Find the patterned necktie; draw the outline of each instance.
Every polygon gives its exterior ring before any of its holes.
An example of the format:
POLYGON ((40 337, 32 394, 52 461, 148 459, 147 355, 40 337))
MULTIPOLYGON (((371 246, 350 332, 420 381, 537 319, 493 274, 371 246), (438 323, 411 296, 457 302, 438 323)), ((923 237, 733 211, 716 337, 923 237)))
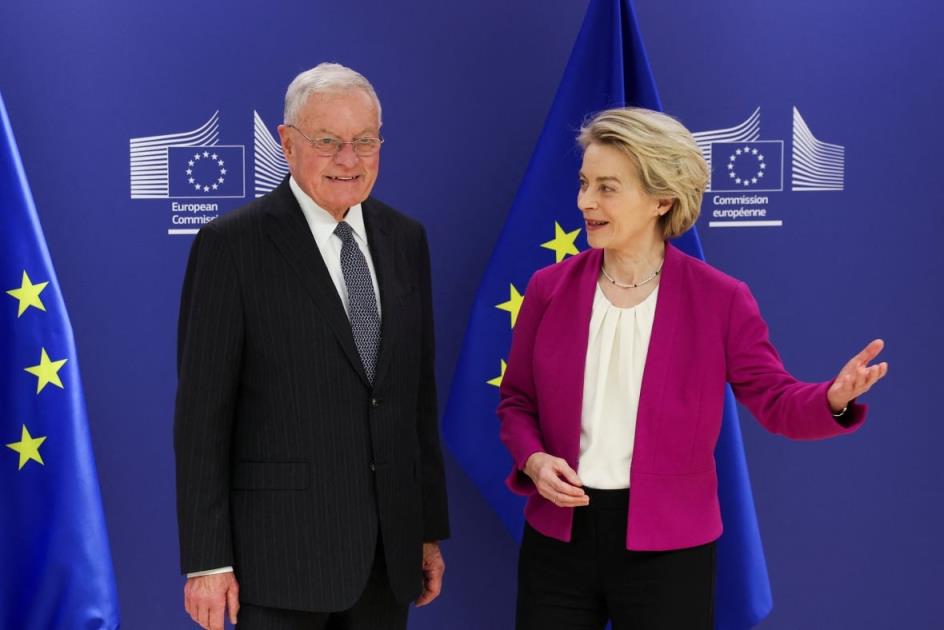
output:
POLYGON ((343 221, 338 223, 334 233, 342 242, 340 257, 341 267, 348 293, 348 310, 354 341, 369 381, 373 385, 377 358, 381 335, 381 324, 370 272, 365 257, 355 242, 351 226, 343 221))

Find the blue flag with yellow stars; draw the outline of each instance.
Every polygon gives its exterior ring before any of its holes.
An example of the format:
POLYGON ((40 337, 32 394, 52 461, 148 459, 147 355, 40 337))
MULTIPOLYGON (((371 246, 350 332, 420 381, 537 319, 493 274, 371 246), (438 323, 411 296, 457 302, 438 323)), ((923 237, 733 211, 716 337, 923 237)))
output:
POLYGON ((112 629, 119 627, 118 601, 71 327, 30 192, 4 104, 0 96, 0 320, 0 548, 0 628, 21 630, 112 629))
MULTIPOLYGON (((591 114, 608 108, 630 105, 662 110, 630 0, 591 0, 545 125, 482 280, 474 304, 444 418, 444 438, 457 460, 515 537, 520 538, 523 528, 523 498, 514 495, 503 485, 513 461, 500 441, 495 411, 513 330, 530 275, 537 270, 576 254, 586 244, 576 200, 582 154, 574 138, 581 125, 591 114)), ((768 614, 772 605, 767 571, 756 518, 733 394, 727 389, 723 425, 716 451, 721 506, 725 530, 717 548, 716 628, 727 630, 750 628, 768 614)), ((692 256, 704 258, 697 233, 693 228, 674 243, 692 256)))

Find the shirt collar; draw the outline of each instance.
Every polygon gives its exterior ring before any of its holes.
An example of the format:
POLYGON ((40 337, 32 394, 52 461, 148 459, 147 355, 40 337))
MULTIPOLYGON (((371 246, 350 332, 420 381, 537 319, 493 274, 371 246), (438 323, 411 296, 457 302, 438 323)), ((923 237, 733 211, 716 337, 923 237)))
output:
MULTIPOLYGON (((318 247, 322 251, 333 234, 338 222, 329 212, 322 208, 303 191, 294 178, 290 177, 289 183, 291 190, 300 206, 307 222, 312 232, 318 247)), ((344 219, 351 227, 356 238, 364 244, 368 243, 363 216, 362 205, 359 203, 349 208, 344 219)))

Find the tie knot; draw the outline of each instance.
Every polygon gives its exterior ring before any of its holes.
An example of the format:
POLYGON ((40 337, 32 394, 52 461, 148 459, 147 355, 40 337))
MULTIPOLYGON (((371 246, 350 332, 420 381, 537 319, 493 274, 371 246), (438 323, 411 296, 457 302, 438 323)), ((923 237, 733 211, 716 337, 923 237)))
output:
POLYGON ((342 242, 346 242, 352 239, 353 234, 353 230, 349 224, 344 221, 340 221, 335 229, 334 234, 338 236, 342 241, 342 242))

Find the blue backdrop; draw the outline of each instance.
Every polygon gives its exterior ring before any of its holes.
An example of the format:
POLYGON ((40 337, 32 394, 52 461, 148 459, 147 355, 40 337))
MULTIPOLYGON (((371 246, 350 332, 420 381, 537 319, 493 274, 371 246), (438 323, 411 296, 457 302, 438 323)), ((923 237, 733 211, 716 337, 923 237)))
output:
MULTIPOLYGON (((254 137, 255 115, 272 135, 286 85, 297 72, 324 60, 338 60, 368 75, 383 101, 385 146, 377 195, 427 224, 433 255, 441 399, 445 400, 475 291, 545 118, 587 4, 582 0, 358 2, 347 5, 293 0, 266 6, 213 1, 146 3, 60 1, 54 5, 13 0, 0 4, 0 84, 75 331, 125 627, 142 630, 193 627, 184 613, 177 564, 171 433, 177 300, 191 236, 168 231, 198 227, 200 218, 234 208, 241 198, 170 198, 178 190, 144 185, 162 178, 139 152, 160 144, 159 135, 188 134, 192 143, 242 147, 245 162, 230 173, 250 198, 263 178, 254 158, 265 161, 265 143, 254 137)), ((885 337, 890 375, 869 398, 869 424, 848 439, 799 445, 765 434, 741 408, 746 449, 774 594, 774 610, 762 628, 921 628, 942 623, 944 608, 938 590, 944 555, 936 540, 944 524, 942 475, 932 456, 944 439, 932 402, 943 347, 940 320, 943 218, 932 185, 944 137, 938 114, 944 101, 944 78, 938 45, 944 13, 939 3, 920 1, 863 7, 860 2, 636 1, 635 6, 664 107, 697 132, 719 173, 724 141, 760 142, 783 178, 774 185, 749 184, 733 193, 715 176, 698 226, 708 261, 751 284, 787 366, 803 379, 827 379, 872 337, 885 337), (731 226, 736 219, 780 223, 762 227, 731 226)), ((445 592, 437 604, 413 613, 411 628, 510 628, 516 546, 447 453, 454 538, 444 546, 448 566, 445 592)))

